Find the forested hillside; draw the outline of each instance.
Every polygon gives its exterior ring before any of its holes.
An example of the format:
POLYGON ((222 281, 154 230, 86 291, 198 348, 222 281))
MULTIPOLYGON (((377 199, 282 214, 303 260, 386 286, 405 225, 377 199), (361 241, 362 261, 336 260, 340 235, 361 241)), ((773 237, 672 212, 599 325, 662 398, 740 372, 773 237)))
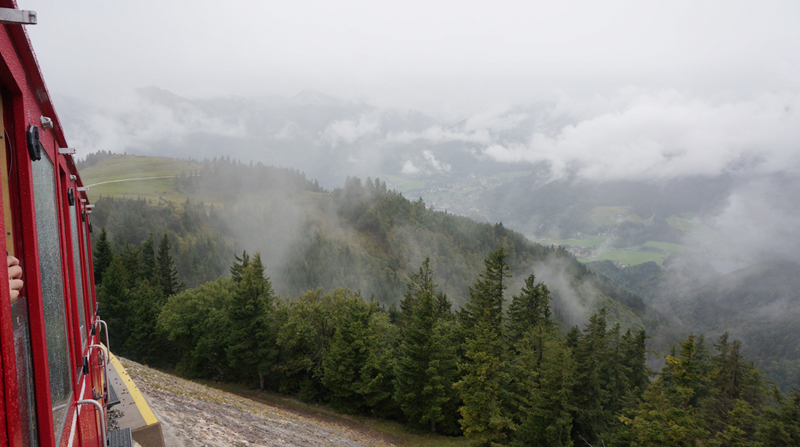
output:
POLYGON ((102 276, 97 295, 104 315, 115 330, 112 340, 118 353, 152 365, 177 369, 178 374, 229 382, 239 382, 294 395, 311 402, 326 403, 339 411, 399 420, 417 429, 472 438, 477 445, 548 446, 596 445, 723 446, 795 445, 800 439, 800 389, 792 389, 787 396, 767 388, 759 371, 740 354, 740 343, 721 335, 711 352, 700 337, 691 336, 664 358, 666 365, 654 383, 646 363, 646 332, 608 324, 605 308, 592 315, 582 331, 577 325, 562 334, 551 310, 549 289, 531 274, 517 293, 510 289, 509 256, 503 246, 488 253, 484 267, 469 289, 469 300, 461 310, 453 313, 449 299, 439 291, 428 258, 410 276, 400 308, 388 310, 348 289, 308 291, 295 299, 277 297, 258 254, 237 256, 229 271, 232 275, 183 292, 173 274, 167 235, 163 237, 156 254, 149 239, 140 253, 116 254, 107 265, 109 249, 101 237, 96 259, 102 276))
MULTIPOLYGON (((378 180, 351 178, 340 188, 327 192, 297 171, 220 159, 203 162, 200 170, 176 175, 173 189, 187 198, 181 204, 163 200, 100 197, 92 217, 95 227, 105 228, 114 251, 136 250, 153 234, 156 239, 168 233, 180 281, 192 288, 225 275, 235 253, 261 251, 265 268, 279 294, 295 297, 309 290, 346 287, 387 306, 399 304, 412 266, 429 257, 439 285, 458 308, 466 302, 468 286, 476 276, 487 253, 503 244, 508 248, 510 269, 515 278, 514 287, 518 287, 533 268, 553 293, 555 313, 567 325, 585 322, 592 311, 606 306, 610 319, 627 327, 643 327, 646 311, 640 299, 607 279, 592 274, 571 255, 561 249, 534 244, 500 224, 492 225, 428 209, 421 200, 413 203, 378 180)), ((125 156, 118 155, 96 162, 93 173, 104 164, 125 156)))
POLYGON ((174 191, 187 197, 181 204, 167 200, 99 198, 92 221, 101 229, 95 241, 95 268, 101 314, 115 330, 111 342, 119 354, 190 377, 242 383, 329 405, 339 411, 399 420, 417 429, 472 438, 479 445, 549 446, 594 445, 730 445, 793 445, 800 437, 800 391, 787 387, 789 395, 768 389, 759 370, 742 356, 742 344, 723 333, 711 349, 695 335, 660 357, 665 367, 655 380, 648 366, 648 328, 657 330, 655 342, 664 347, 675 334, 664 315, 651 311, 633 292, 645 279, 663 272, 640 267, 641 274, 623 282, 624 273, 607 271, 620 285, 590 271, 563 249, 534 244, 500 224, 490 225, 426 208, 422 201, 409 201, 378 180, 349 178, 343 187, 327 192, 295 170, 221 160, 204 161, 200 170, 174 176, 174 191))
POLYGON ((724 275, 717 273, 710 264, 701 257, 689 255, 672 256, 664 264, 663 268, 651 262, 621 269, 608 260, 589 264, 590 269, 606 276, 628 290, 641 296, 648 306, 656 309, 663 315, 669 315, 672 332, 689 333, 703 333, 715 338, 727 332, 742 341, 742 353, 755 361, 756 365, 766 373, 767 377, 785 388, 795 384, 800 374, 800 333, 796 327, 800 317, 800 265, 789 261, 774 261, 764 262, 724 275))

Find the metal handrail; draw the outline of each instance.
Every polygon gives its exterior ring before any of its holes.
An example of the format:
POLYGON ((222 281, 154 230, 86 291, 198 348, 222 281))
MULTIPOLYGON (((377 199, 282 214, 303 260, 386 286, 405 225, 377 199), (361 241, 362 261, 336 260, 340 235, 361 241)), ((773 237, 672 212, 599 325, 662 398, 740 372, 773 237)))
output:
POLYGON ((110 352, 109 335, 107 324, 104 320, 98 319, 97 318, 96 323, 100 323, 102 324, 105 331, 106 341, 105 347, 106 346, 108 350, 110 352))
POLYGON ((105 416, 103 406, 100 405, 100 403, 93 399, 87 399, 83 400, 80 400, 75 404, 80 405, 89 404, 94 406, 98 410, 100 411, 101 417, 101 423, 100 423, 102 435, 103 442, 102 446, 107 446, 107 436, 106 431, 105 416))
POLYGON ((106 402, 107 404, 108 396, 109 377, 108 370, 108 363, 110 359, 108 351, 104 345, 100 344, 93 344, 89 346, 89 349, 95 348, 99 348, 103 351, 104 355, 104 360, 103 362, 105 378, 104 383, 105 388, 104 391, 104 402, 106 402))

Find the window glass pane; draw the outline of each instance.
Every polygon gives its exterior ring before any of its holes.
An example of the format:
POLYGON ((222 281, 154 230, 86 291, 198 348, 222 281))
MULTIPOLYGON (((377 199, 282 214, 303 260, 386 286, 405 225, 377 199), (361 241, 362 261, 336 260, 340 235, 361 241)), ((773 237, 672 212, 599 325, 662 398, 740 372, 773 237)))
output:
MULTIPOLYGON (((84 238, 83 237, 84 257, 84 266, 88 268, 92 266, 89 259, 89 245, 88 247, 89 235, 86 222, 82 225, 84 238)), ((87 270, 87 275, 86 280, 89 287, 86 292, 87 300, 91 307, 92 301, 92 293, 93 287, 91 278, 87 270)), ((90 309, 90 314, 94 314, 94 309, 90 309)), ((90 315, 90 323, 92 317, 90 315)))
POLYGON ((11 305, 15 346, 17 369, 18 395, 21 429, 23 440, 23 446, 37 446, 37 430, 33 376, 33 372, 31 360, 31 348, 28 319, 27 298, 21 297, 11 305))
MULTIPOLYGON (((77 219, 76 206, 74 205, 69 207, 71 226, 72 244, 76 286, 78 307, 79 322, 81 341, 81 347, 85 345, 86 338, 84 304, 84 297, 82 280, 81 255, 77 219)), ((76 193, 76 201, 78 200, 76 193)))
POLYGON ((49 366, 51 393, 53 408, 53 421, 56 433, 61 433, 64 424, 71 391, 69 354, 63 288, 63 281, 56 206, 54 165, 44 151, 41 160, 32 163, 32 170, 34 181, 34 193, 43 305, 49 366))

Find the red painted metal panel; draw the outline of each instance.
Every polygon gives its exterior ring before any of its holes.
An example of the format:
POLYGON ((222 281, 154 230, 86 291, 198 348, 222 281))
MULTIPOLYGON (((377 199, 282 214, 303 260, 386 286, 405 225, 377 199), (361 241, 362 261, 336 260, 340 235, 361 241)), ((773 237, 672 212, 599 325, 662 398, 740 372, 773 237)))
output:
MULTIPOLYGON (((68 314, 67 321, 73 392, 73 399, 67 414, 75 415, 75 401, 81 397, 91 397, 91 386, 103 382, 97 371, 97 355, 93 353, 91 374, 80 378, 76 371, 86 346, 81 346, 78 320, 92 321, 96 302, 92 266, 93 254, 88 240, 85 249, 82 240, 89 235, 80 230, 77 235, 85 254, 71 253, 71 233, 66 198, 67 183, 74 187, 82 184, 79 177, 75 182, 67 180, 70 174, 77 175, 74 159, 57 155, 57 148, 67 146, 60 123, 51 101, 24 27, 16 25, 0 26, 0 88, 5 88, 4 117, 13 159, 16 164, 15 193, 12 197, 19 243, 18 254, 25 273, 25 292, 28 298, 31 346, 40 445, 49 447, 68 442, 71 423, 67 422, 63 433, 54 433, 50 395, 49 370, 43 312, 41 281, 37 274, 39 270, 39 253, 36 247, 37 236, 31 165, 25 141, 25 130, 29 124, 40 126, 39 117, 43 115, 52 118, 54 130, 41 132, 42 144, 55 165, 59 236, 62 248, 61 259, 64 275, 64 298, 68 314), (75 280, 85 283, 85 315, 77 315, 75 280), (82 263, 86 263, 83 277, 76 279, 72 256, 79 256, 82 263), (88 390, 80 397, 79 379, 86 381, 88 390)), ((16 399, 16 369, 7 289, 1 288, 0 295, 0 374, 4 382, 0 390, 0 398, 5 404, 0 410, 0 445, 17 445, 19 411, 12 411, 11 399, 16 399)), ((97 429, 98 417, 92 408, 85 407, 78 422, 83 441, 74 445, 100 445, 97 429)), ((0 0, 0 7, 17 8, 14 0, 0 0)), ((0 285, 7 279, 7 271, 0 268, 0 285)), ((77 205, 80 226, 89 224, 80 220, 81 205, 77 205)), ((87 196, 76 191, 76 200, 87 196)), ((0 249, 4 248, 4 238, 0 243, 0 249)))
MULTIPOLYGON (((4 446, 9 444, 8 443, 6 416, 5 404, 0 407, 0 445, 4 446)), ((0 362, 0 380, 5 376, 5 370, 1 361, 0 362)), ((5 394, 3 389, 0 385, 0 402, 5 402, 5 394)), ((0 341, 0 353, 6 349, 2 341, 0 341)))
MULTIPOLYGON (((27 156, 27 150, 24 138, 27 111, 25 104, 36 103, 25 98, 27 82, 24 68, 16 55, 16 50, 6 27, 0 27, 0 77, 11 94, 4 106, 5 125, 12 147, 12 156, 17 165, 18 179, 19 210, 21 226, 19 233, 21 238, 30 244, 36 241, 35 213, 33 205, 33 192, 30 160, 27 156)), ((38 410, 39 441, 41 446, 51 446, 55 444, 50 407, 49 369, 45 342, 41 293, 41 285, 36 275, 29 275, 25 278, 26 290, 29 300, 29 315, 33 362, 35 370, 36 405, 38 410)), ((20 259, 23 269, 29 272, 39 271, 30 267, 39 265, 37 250, 22 250, 20 259)))

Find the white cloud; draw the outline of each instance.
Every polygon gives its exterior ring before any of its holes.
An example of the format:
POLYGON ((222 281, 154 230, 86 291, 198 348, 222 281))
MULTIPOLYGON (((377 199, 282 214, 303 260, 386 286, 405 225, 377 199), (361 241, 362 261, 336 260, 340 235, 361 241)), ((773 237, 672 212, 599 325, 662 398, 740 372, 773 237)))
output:
POLYGON ((93 108, 86 115, 82 116, 80 125, 71 126, 69 130, 74 132, 69 135, 71 144, 79 148, 79 157, 100 150, 110 150, 117 152, 132 150, 146 153, 156 151, 161 143, 180 144, 191 134, 205 134, 230 137, 242 137, 246 135, 246 128, 242 122, 232 123, 209 115, 192 103, 185 101, 165 105, 146 97, 148 93, 134 92, 118 97, 110 106, 93 108))
POLYGON ((412 161, 408 160, 403 165, 401 172, 402 174, 411 175, 419 173, 421 171, 420 169, 416 167, 412 161))
POLYGON ((618 97, 609 100, 604 110, 573 125, 564 126, 554 137, 536 131, 526 144, 489 144, 483 152, 488 156, 502 162, 549 162, 554 175, 562 175, 571 170, 590 180, 637 179, 665 179, 688 175, 715 175, 728 171, 746 170, 762 173, 778 172, 800 168, 800 99, 795 93, 765 94, 749 100, 718 102, 693 98, 673 90, 636 95, 620 104, 618 97))
POLYGON ((748 182, 735 190, 728 198, 724 208, 711 222, 739 252, 755 257, 767 254, 777 254, 783 258, 800 262, 800 240, 795 236, 800 225, 800 210, 797 204, 797 198, 800 193, 800 176, 796 175, 791 176, 777 175, 748 182))
POLYGON ((427 150, 423 151, 423 156, 428 163, 435 171, 442 172, 451 172, 451 166, 447 163, 437 160, 433 153, 427 150))
POLYGON ((380 130, 380 124, 376 117, 371 115, 362 115, 357 121, 351 120, 338 120, 333 122, 327 126, 323 133, 324 138, 330 142, 335 147, 340 143, 344 143, 351 144, 357 140, 365 136, 378 133, 380 130))

